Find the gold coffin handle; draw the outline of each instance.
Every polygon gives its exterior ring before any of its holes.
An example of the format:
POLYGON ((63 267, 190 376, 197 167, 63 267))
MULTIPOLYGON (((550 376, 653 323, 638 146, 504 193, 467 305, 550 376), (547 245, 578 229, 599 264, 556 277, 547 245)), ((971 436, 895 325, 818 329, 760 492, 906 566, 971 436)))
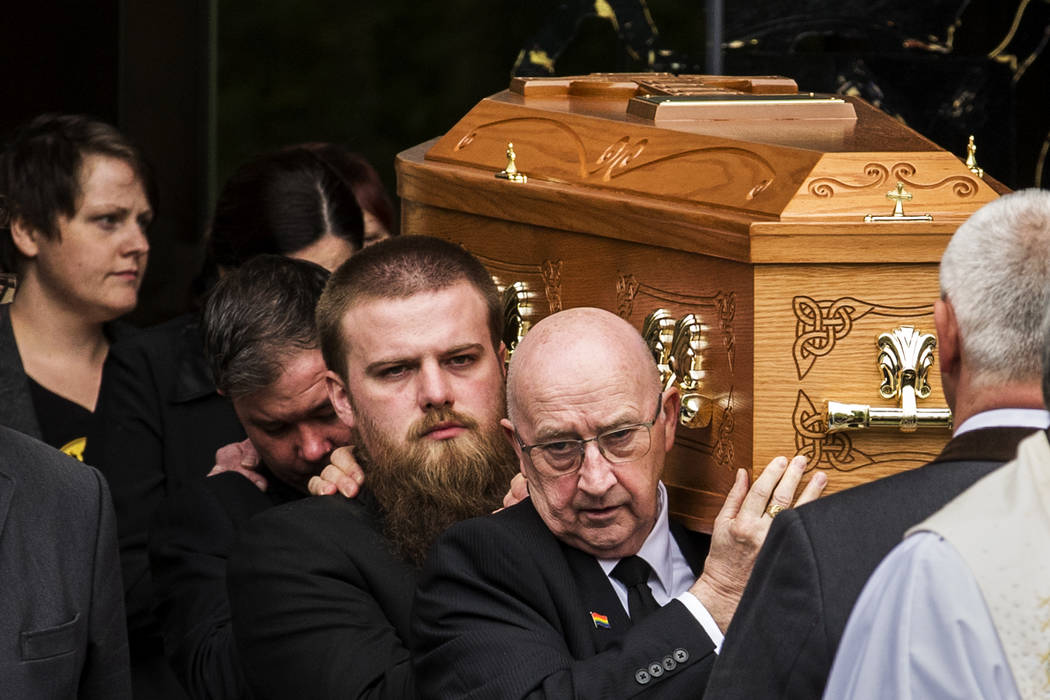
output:
POLYGON ((852 404, 829 401, 827 405, 827 433, 874 428, 898 428, 903 432, 912 432, 920 428, 944 428, 951 429, 953 425, 952 412, 947 408, 919 409, 906 422, 904 411, 898 408, 873 407, 861 404, 852 404))
POLYGON ((681 394, 680 424, 689 428, 704 428, 710 424, 713 411, 714 401, 700 392, 704 375, 703 358, 706 341, 703 336, 703 325, 695 314, 687 314, 676 321, 667 309, 657 309, 646 317, 643 324, 642 334, 659 369, 661 381, 665 389, 677 385, 681 394))
POLYGON ((878 351, 876 361, 883 378, 879 393, 885 399, 898 399, 899 407, 872 407, 868 405, 828 401, 826 405, 826 433, 873 428, 897 428, 903 432, 912 432, 920 428, 952 428, 952 411, 947 408, 917 408, 917 401, 928 397, 932 391, 927 377, 934 361, 936 342, 935 336, 920 331, 909 325, 899 327, 890 332, 880 334, 875 341, 878 351))

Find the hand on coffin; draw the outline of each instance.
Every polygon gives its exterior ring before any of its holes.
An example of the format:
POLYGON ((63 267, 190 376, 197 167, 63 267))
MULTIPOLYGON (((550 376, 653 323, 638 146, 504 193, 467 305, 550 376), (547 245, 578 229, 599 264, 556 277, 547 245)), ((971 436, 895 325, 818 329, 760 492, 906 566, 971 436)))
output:
POLYGON ((215 455, 215 464, 206 476, 212 476, 229 471, 238 473, 248 479, 261 491, 266 491, 268 484, 266 478, 256 471, 259 465, 259 456, 254 446, 248 438, 240 442, 231 443, 219 448, 215 455))
POLYGON ((353 452, 354 446, 343 446, 333 451, 330 456, 330 464, 323 469, 320 475, 312 477, 308 483, 308 489, 311 495, 330 495, 338 492, 347 498, 353 498, 357 495, 365 477, 363 470, 355 458, 353 452))
MULTIPOLYGON (((748 489, 748 475, 744 469, 738 470, 735 483, 715 520, 709 554, 705 562, 703 573, 690 590, 705 607, 723 632, 727 629, 745 588, 759 550, 764 542, 775 513, 783 509, 792 507, 792 500, 804 474, 807 458, 797 455, 790 462, 784 457, 776 457, 748 489)), ((817 472, 811 478, 793 505, 798 506, 816 499, 823 491, 828 479, 823 472, 817 472)))

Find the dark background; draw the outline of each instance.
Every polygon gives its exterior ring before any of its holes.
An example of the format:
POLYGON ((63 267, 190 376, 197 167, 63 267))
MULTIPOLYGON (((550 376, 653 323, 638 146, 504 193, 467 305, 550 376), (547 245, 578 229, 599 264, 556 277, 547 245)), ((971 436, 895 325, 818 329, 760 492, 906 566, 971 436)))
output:
MULTIPOLYGON (((478 0, 350 2, 327 0, 153 0, 149 2, 42 0, 6 8, 0 31, 0 62, 4 76, 0 134, 43 110, 87 112, 115 124, 143 146, 157 170, 161 192, 160 215, 153 231, 150 267, 135 321, 155 322, 184 310, 216 187, 244 158, 294 142, 324 140, 345 143, 373 161, 391 192, 395 190, 393 159, 396 152, 443 133, 481 98, 505 88, 511 75, 541 75, 633 70, 708 72, 705 3, 694 0, 478 0)), ((1015 189, 1044 183, 1050 115, 1046 97, 1050 73, 1044 50, 1050 29, 1050 0, 925 0, 921 3, 879 0, 731 0, 724 11, 721 61, 724 74, 787 74, 806 90, 859 94, 956 154, 963 155, 967 136, 974 133, 984 170, 1015 189)))

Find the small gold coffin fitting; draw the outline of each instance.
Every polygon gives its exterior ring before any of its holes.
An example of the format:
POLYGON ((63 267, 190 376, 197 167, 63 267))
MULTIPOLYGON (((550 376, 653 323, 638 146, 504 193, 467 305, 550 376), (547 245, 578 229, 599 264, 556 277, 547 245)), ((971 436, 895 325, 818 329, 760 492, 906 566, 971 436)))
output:
POLYGON ((516 281, 504 287, 494 275, 493 279, 500 292, 504 315, 504 331, 502 340, 506 348, 506 359, 508 363, 518 344, 530 329, 534 322, 535 309, 533 302, 535 295, 528 287, 525 282, 516 281))
POLYGON ((928 382, 928 373, 934 361, 935 335, 922 333, 912 326, 901 326, 888 333, 880 334, 876 341, 878 352, 876 361, 883 377, 879 392, 884 399, 898 399, 898 408, 884 408, 858 404, 849 404, 832 401, 827 402, 827 433, 882 427, 897 428, 903 432, 912 432, 919 428, 952 429, 952 414, 949 408, 919 409, 916 400, 926 399, 932 391, 928 382))
POLYGON ((912 200, 913 195, 905 190, 903 182, 897 181, 895 189, 886 193, 886 198, 894 202, 893 212, 887 216, 867 214, 863 220, 867 223, 889 223, 912 222, 930 222, 934 220, 930 214, 912 215, 905 215, 903 206, 904 202, 912 200))
POLYGON ((504 169, 495 174, 495 178, 504 179, 516 183, 523 184, 527 183, 528 179, 526 175, 518 170, 516 162, 516 152, 515 154, 513 143, 509 142, 506 149, 507 164, 504 169))
POLYGON ((657 309, 648 315, 643 324, 643 337, 657 364, 664 389, 677 386, 681 393, 680 423, 687 428, 702 428, 710 425, 714 403, 711 398, 700 393, 705 372, 703 368, 703 353, 707 344, 704 338, 704 327, 697 316, 688 313, 677 321, 667 309, 657 309))

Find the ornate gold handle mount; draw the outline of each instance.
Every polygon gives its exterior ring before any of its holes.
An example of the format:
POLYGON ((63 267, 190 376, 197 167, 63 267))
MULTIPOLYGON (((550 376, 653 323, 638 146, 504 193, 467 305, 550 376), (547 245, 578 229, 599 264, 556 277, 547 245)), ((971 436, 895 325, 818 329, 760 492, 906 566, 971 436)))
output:
POLYGON ((659 368, 661 381, 665 389, 677 385, 681 393, 682 404, 679 419, 683 426, 691 428, 702 428, 710 425, 714 401, 700 392, 704 375, 703 354, 707 344, 703 334, 704 327, 697 316, 688 314, 677 320, 665 309, 658 309, 647 316, 643 324, 643 336, 659 368))
POLYGON ((917 407, 917 401, 929 397, 931 390, 927 377, 934 361, 935 336, 920 332, 912 326, 901 326, 888 333, 880 334, 876 341, 878 352, 876 361, 883 378, 878 392, 885 399, 898 399, 899 405, 895 408, 873 407, 861 404, 852 404, 827 401, 827 433, 870 428, 887 427, 899 428, 903 432, 912 432, 920 428, 952 428, 952 414, 949 408, 922 409, 917 407))

